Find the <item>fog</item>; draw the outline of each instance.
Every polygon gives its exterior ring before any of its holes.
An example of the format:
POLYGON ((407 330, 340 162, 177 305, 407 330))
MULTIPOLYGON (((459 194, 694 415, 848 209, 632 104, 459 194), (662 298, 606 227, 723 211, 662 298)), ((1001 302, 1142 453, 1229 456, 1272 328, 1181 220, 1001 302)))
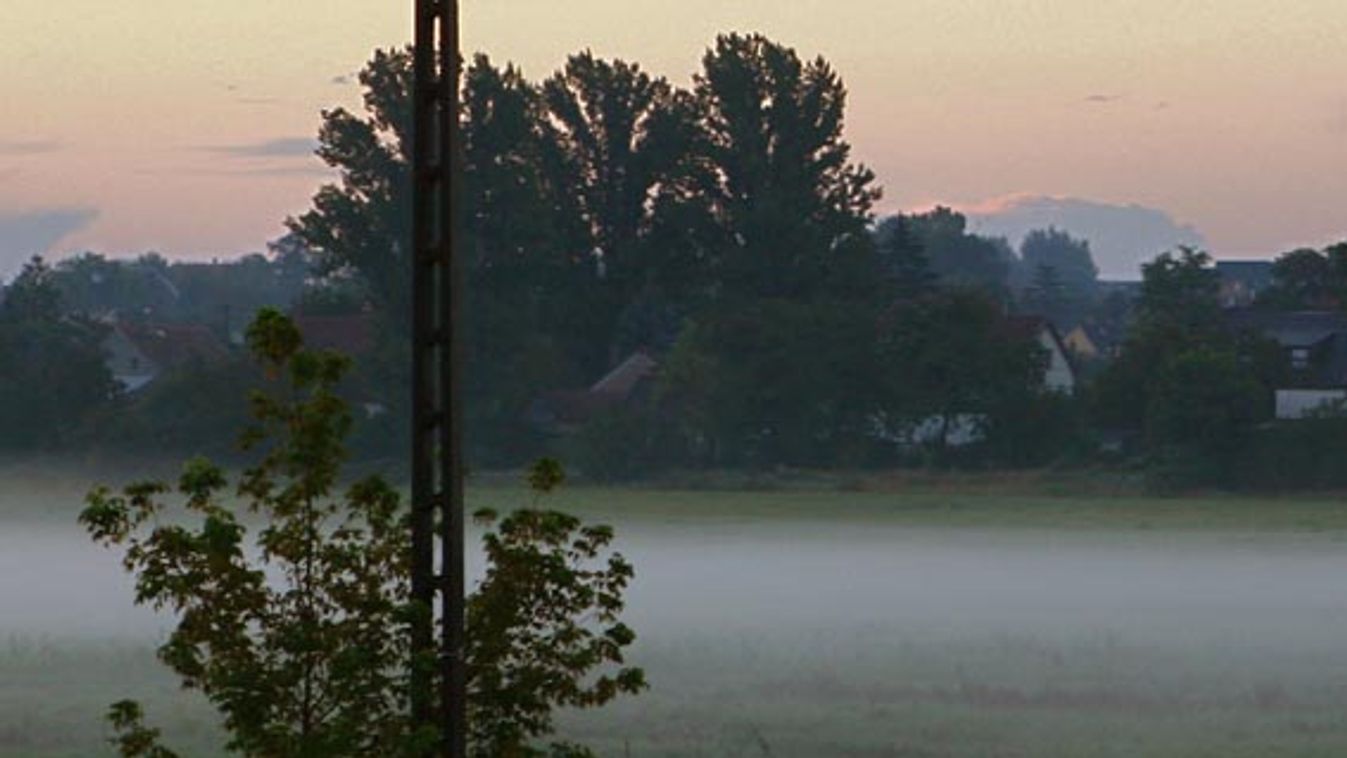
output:
MULTIPOLYGON (((902 746, 936 745, 932 754, 981 754, 975 744, 930 732, 925 709, 989 729, 992 742, 1012 756, 1044 750, 1027 731, 1066 714, 1091 734, 1102 728, 1165 735, 1148 719, 1163 718, 1171 731, 1189 711, 1193 727, 1156 744, 1178 750, 1208 744, 1213 711, 1237 729, 1249 716, 1301 724, 1335 715, 1347 686, 1347 556, 1338 537, 1324 535, 914 527, 882 518, 831 520, 824 515, 704 521, 639 514, 614 518, 619 548, 637 567, 626 618, 640 636, 632 661, 647 668, 652 692, 602 713, 566 717, 568 733, 606 748, 648 754, 866 754, 903 755, 902 746), (858 713, 877 710, 890 715, 857 724, 858 713)), ((92 545, 72 519, 10 517, 0 533, 0 635, 15 650, 34 643, 57 653, 110 644, 141 651, 137 670, 151 671, 149 649, 163 634, 169 619, 131 604, 131 588, 115 553, 92 545)), ((117 684, 125 695, 136 695, 135 676, 117 684)), ((41 709, 24 727, 42 732, 41 709)), ((87 719, 95 736, 98 708, 87 719)))
MULTIPOLYGON (((618 548, 634 562, 638 575, 629 593, 629 617, 648 637, 668 639, 718 630, 772 634, 883 625, 899 633, 952 634, 963 632, 1069 635, 1104 631, 1141 635, 1184 634, 1256 639, 1262 645, 1341 635, 1347 652, 1347 556, 1337 542, 1302 538, 1222 540, 1204 534, 1173 537, 1015 530, 955 529, 798 521, 787 524, 764 522, 701 527, 635 518, 617 521, 618 548)), ((58 637, 143 637, 161 632, 166 620, 130 604, 131 583, 121 570, 117 553, 94 546, 76 524, 28 523, 0 531, 0 634, 58 637)), ((475 555, 472 572, 481 571, 475 555)))

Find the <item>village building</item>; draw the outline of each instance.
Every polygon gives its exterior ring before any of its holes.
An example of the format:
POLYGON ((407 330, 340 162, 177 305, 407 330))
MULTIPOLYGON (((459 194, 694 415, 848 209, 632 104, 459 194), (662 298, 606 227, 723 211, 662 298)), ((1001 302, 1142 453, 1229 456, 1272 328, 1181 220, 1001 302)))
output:
POLYGON ((1078 325, 1062 338, 1066 347, 1078 360, 1091 361, 1099 359, 1103 355, 1100 349, 1084 325, 1078 325))
POLYGON ((191 324, 163 324, 117 321, 112 323, 102 343, 106 364, 115 381, 119 384, 124 392, 136 392, 149 385, 165 373, 194 364, 206 365, 217 364, 228 360, 230 351, 208 327, 191 324))
POLYGON ((360 313, 341 315, 310 315, 299 313, 292 316, 292 320, 302 337, 307 348, 334 351, 350 357, 359 357, 372 351, 376 344, 376 328, 375 317, 369 313, 360 313))
POLYGON ((1215 270, 1219 278, 1219 296, 1222 306, 1226 308, 1240 308, 1252 305, 1260 293, 1272 286, 1274 265, 1272 261, 1254 260, 1222 260, 1215 262, 1215 270))
POLYGON ((1347 402, 1347 315, 1336 311, 1266 311, 1250 309, 1232 309, 1227 311, 1227 321, 1234 330, 1260 334, 1276 342, 1283 350, 1287 379, 1275 392, 1275 418, 1285 420, 1299 419, 1330 410, 1347 402))
MULTIPOLYGON (((1007 325, 1010 338, 1034 341, 1046 352, 1047 360, 1040 388, 1044 392, 1074 395, 1079 384, 1079 378, 1070 348, 1050 321, 1038 316, 1020 316, 1008 318, 1007 325)), ((983 414, 961 413, 948 418, 933 416, 922 420, 900 435, 881 432, 880 437, 897 443, 903 447, 927 446, 938 443, 943 447, 958 448, 984 441, 987 418, 983 414)))
POLYGON ((1013 336, 1025 339, 1032 339, 1046 352, 1048 359, 1041 387, 1047 391, 1070 395, 1075 393, 1078 383, 1077 371, 1073 362, 1070 348, 1058 331, 1049 320, 1036 316, 1021 316, 1010 318, 1009 323, 1013 336))
MULTIPOLYGON (((293 314, 291 318, 302 337, 306 348, 336 352, 351 358, 359 358, 373 352, 377 345, 377 319, 371 312, 325 315, 293 314)), ((362 411, 366 418, 375 418, 388 413, 388 399, 375 389, 358 382, 348 381, 344 388, 348 400, 362 411)))
POLYGON ((606 412, 636 404, 649 398, 653 390, 659 367, 658 361, 645 350, 638 350, 587 389, 548 392, 534 400, 527 412, 526 419, 533 426, 544 433, 558 435, 573 433, 591 419, 606 412))

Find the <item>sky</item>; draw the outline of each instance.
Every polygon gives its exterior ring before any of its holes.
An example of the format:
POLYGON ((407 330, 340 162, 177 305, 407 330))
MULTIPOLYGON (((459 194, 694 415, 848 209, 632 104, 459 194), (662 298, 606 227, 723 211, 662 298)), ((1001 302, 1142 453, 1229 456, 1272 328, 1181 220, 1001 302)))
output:
MULTIPOLYGON (((721 31, 760 31, 808 56, 823 55, 842 73, 850 91, 847 131, 856 158, 875 170, 885 191, 882 212, 953 205, 1000 229, 996 219, 1049 205, 1130 210, 1203 241, 1217 257, 1258 257, 1347 238, 1347 7, 1340 0, 571 0, 464 0, 464 48, 518 63, 531 78, 544 78, 577 49, 631 59, 679 84, 689 84, 705 49, 721 31)), ((0 50, 0 275, 34 248, 53 254, 88 249, 119 256, 154 250, 180 257, 229 257, 263 248, 331 175, 310 155, 322 108, 360 104, 353 75, 375 49, 409 41, 411 0, 117 0, 4 0, 0 20, 8 35, 0 50)))

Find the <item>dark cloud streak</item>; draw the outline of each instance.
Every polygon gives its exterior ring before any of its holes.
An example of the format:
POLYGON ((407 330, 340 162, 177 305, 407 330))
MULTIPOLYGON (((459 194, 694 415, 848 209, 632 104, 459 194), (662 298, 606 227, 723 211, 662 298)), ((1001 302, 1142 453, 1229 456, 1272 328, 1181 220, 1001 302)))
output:
POLYGON ((8 141, 0 140, 0 155, 16 156, 46 154, 60 151, 65 147, 64 143, 54 140, 14 140, 8 141))
POLYGON ((206 151, 238 158, 254 159, 261 158, 304 158, 313 157, 318 147, 317 141, 308 137, 286 137, 236 145, 212 146, 201 148, 206 151))

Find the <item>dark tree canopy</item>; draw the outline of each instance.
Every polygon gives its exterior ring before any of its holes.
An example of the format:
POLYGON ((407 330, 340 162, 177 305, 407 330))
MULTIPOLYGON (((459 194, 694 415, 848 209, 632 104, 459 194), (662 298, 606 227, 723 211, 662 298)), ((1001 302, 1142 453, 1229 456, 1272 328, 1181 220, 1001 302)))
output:
POLYGON ((1093 260, 1088 240, 1074 236, 1050 226, 1047 230, 1032 230, 1021 243, 1020 254, 1022 264, 1028 272, 1035 273, 1042 267, 1051 267, 1063 285, 1075 295, 1082 297, 1091 297, 1098 280, 1098 269, 1093 260))
POLYGON ((106 329, 91 320, 64 314, 53 272, 40 258, 34 258, 7 288, 0 309, 0 448, 41 449, 62 443, 96 410, 115 394, 116 387, 102 357, 101 342, 106 329))
POLYGON ((587 248, 601 263, 605 288, 614 291, 610 299, 625 304, 644 286, 680 287, 678 262, 665 258, 684 251, 660 249, 655 228, 680 207, 702 203, 709 179, 701 156, 695 104, 689 94, 643 72, 638 65, 619 60, 606 61, 586 52, 570 57, 564 68, 542 84, 543 98, 561 149, 566 191, 575 197, 579 218, 585 226, 587 248))
POLYGON ((1165 253, 1142 266, 1143 282, 1137 313, 1141 328, 1184 330, 1199 336, 1221 328, 1220 282, 1210 256, 1206 252, 1188 247, 1180 247, 1176 253, 1165 253))
POLYGON ((901 215, 896 215, 884 220, 878 227, 875 234, 878 253, 882 267, 892 282, 893 295, 901 299, 908 299, 931 293, 940 279, 935 272, 922 242, 916 235, 908 218, 901 215))
POLYGON ((1273 285, 1259 296, 1260 303, 1266 306, 1295 309, 1340 309, 1347 301, 1347 241, 1321 250, 1303 248, 1285 253, 1277 258, 1273 266, 1273 285))
POLYGON ((865 229, 873 204, 881 196, 870 170, 851 161, 851 147, 843 138, 846 91, 839 76, 823 58, 804 63, 795 51, 758 35, 721 35, 705 56, 695 89, 704 117, 709 158, 719 178, 716 199, 717 218, 728 238, 721 260, 720 278, 727 293, 777 297, 809 296, 836 282, 854 283, 855 271, 874 264, 865 229))
POLYGON ((1098 273, 1087 240, 1073 237, 1066 232, 1050 227, 1045 230, 1034 230, 1027 235, 1021 244, 1018 270, 1022 291, 1021 300, 1026 309, 1046 317, 1062 330, 1072 328, 1084 319, 1097 297, 1098 273))
MULTIPOLYGON (((900 432, 934 418, 945 430, 960 416, 996 418, 1011 404, 1026 402, 1040 391, 1047 358, 1033 333, 1013 328, 1000 304, 981 290, 951 289, 896 305, 887 312, 881 324, 877 346, 878 374, 883 385, 882 416, 893 431, 900 432)), ((943 430, 937 441, 943 445, 945 437, 943 430)))
POLYGON ((1165 253, 1143 266, 1143 284, 1134 322, 1120 355, 1101 376, 1096 391, 1096 418, 1106 426, 1131 428, 1143 432, 1157 475, 1196 484, 1230 480, 1234 452, 1256 422, 1269 416, 1271 389, 1259 380, 1274 375, 1279 352, 1255 335, 1240 335, 1226 325, 1219 301, 1219 280, 1207 253, 1184 246, 1175 253, 1165 253))
POLYGON ((355 272, 363 279, 375 303, 393 313, 409 313, 410 303, 411 182, 410 169, 412 60, 408 50, 380 50, 359 75, 364 91, 365 115, 354 114, 342 108, 324 112, 318 154, 330 166, 341 171, 338 183, 323 186, 314 197, 312 210, 288 221, 291 232, 312 252, 321 273, 355 272))
POLYGON ((938 207, 928 212, 903 217, 903 222, 922 247, 940 281, 945 285, 979 288, 999 296, 1005 292, 1016 256, 1004 239, 983 237, 969 233, 964 215, 945 207, 938 207))

